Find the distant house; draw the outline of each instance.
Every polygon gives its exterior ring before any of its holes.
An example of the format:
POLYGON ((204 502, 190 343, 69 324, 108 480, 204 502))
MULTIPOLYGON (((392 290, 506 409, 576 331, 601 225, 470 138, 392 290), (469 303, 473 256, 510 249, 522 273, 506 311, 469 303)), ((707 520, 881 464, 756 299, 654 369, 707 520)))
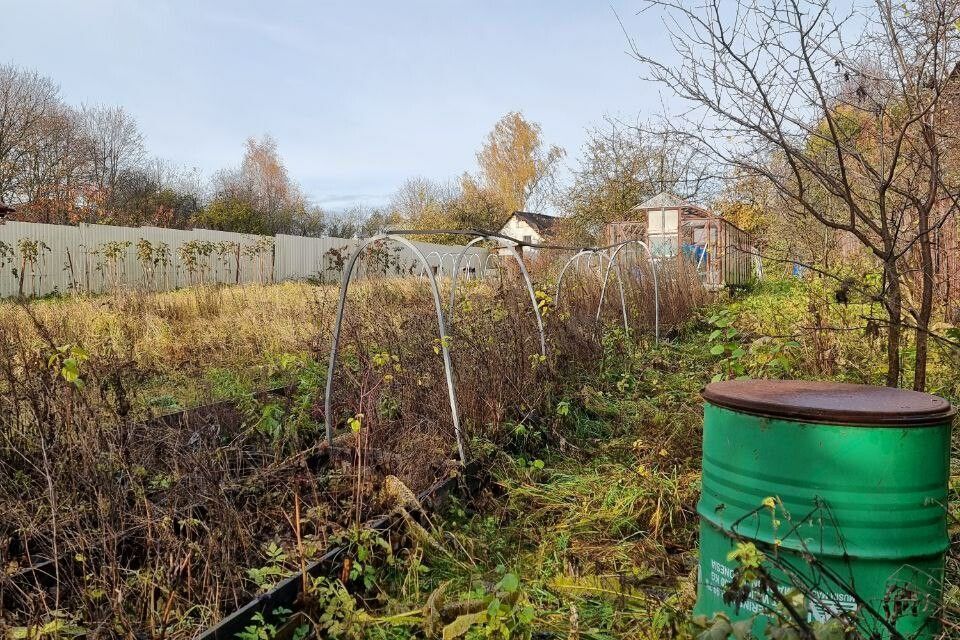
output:
MULTIPOLYGON (((556 231, 557 217, 532 212, 514 211, 500 228, 499 234, 520 240, 525 243, 542 244, 556 231)), ((519 247, 517 251, 531 257, 537 254, 535 249, 519 247)))

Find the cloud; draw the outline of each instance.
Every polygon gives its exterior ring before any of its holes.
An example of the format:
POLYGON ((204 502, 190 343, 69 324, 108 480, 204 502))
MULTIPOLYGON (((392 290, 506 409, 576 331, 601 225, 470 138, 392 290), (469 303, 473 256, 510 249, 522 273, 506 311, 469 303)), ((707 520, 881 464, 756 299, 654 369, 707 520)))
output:
POLYGON ((256 17, 241 15, 234 12, 231 4, 231 12, 204 11, 204 18, 215 26, 224 27, 232 31, 238 29, 254 33, 267 40, 282 47, 291 49, 305 55, 316 55, 322 52, 317 43, 316 33, 312 35, 299 26, 268 21, 264 19, 262 15, 256 17))
POLYGON ((326 194, 314 200, 317 205, 324 209, 335 211, 348 209, 356 206, 371 207, 379 207, 387 205, 390 200, 390 194, 354 193, 346 193, 342 194, 326 194))

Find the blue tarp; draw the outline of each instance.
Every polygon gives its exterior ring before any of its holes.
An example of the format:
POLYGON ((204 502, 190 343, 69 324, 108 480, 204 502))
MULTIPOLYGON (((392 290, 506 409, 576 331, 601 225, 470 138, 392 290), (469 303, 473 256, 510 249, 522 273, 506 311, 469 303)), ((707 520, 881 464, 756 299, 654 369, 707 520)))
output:
POLYGON ((692 244, 683 244, 682 249, 683 255, 691 259, 695 264, 699 264, 703 258, 705 258, 708 254, 706 248, 702 245, 690 243, 692 244))

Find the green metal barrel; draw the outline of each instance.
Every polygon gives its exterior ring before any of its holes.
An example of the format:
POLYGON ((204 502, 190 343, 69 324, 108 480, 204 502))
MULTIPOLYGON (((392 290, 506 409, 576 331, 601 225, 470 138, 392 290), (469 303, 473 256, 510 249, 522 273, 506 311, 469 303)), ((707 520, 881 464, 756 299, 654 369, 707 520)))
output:
POLYGON ((952 407, 945 399, 923 393, 870 386, 816 382, 747 380, 712 383, 703 391, 705 402, 702 494, 698 509, 701 519, 700 569, 696 613, 710 617, 721 611, 734 621, 756 616, 754 631, 758 635, 777 614, 808 622, 842 618, 867 638, 930 638, 938 631, 937 614, 941 602, 945 552, 948 546, 946 511, 952 407))

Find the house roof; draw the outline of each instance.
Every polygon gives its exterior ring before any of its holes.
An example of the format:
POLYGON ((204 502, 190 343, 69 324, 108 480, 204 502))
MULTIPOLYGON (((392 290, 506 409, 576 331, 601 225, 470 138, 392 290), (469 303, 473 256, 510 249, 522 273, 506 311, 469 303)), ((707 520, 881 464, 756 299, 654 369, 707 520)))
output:
POLYGON ((539 213, 520 211, 514 211, 511 215, 501 226, 501 230, 506 225, 509 220, 515 217, 529 225, 541 235, 546 235, 558 221, 557 217, 539 213))

